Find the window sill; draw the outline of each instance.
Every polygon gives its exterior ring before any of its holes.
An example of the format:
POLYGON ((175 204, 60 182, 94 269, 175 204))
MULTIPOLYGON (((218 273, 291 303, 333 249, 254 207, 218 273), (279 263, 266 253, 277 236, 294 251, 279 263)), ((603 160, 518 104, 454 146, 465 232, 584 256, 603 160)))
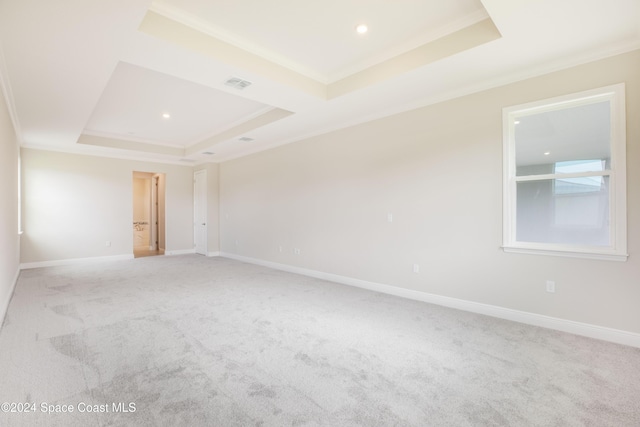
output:
POLYGON ((533 248, 527 247, 502 246, 503 252, 512 253, 555 256, 577 258, 602 260, 623 262, 627 261, 628 254, 615 253, 610 251, 594 252, 587 252, 571 250, 557 249, 533 248))

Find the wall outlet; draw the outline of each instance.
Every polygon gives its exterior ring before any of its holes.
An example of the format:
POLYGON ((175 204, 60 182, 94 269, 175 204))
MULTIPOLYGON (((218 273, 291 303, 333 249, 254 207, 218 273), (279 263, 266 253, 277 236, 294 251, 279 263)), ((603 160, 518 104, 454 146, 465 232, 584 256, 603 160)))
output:
POLYGON ((392 213, 388 213, 387 216, 387 220, 389 223, 393 222, 393 215, 392 213))
POLYGON ((547 280, 546 283, 546 291, 550 293, 555 293, 555 281, 547 280))
POLYGON ((299 248, 294 248, 294 254, 296 255, 300 255, 301 251, 299 248))
POLYGON ((283 251, 283 247, 282 246, 278 246, 278 250, 281 254, 283 251))
POLYGON ((106 241, 105 244, 106 247, 110 247, 111 245, 111 241, 106 241))
POLYGON ((235 246, 239 246, 239 240, 235 240, 235 246))
POLYGON ((419 264, 413 264, 413 272, 415 273, 419 273, 420 269, 420 268, 419 264))

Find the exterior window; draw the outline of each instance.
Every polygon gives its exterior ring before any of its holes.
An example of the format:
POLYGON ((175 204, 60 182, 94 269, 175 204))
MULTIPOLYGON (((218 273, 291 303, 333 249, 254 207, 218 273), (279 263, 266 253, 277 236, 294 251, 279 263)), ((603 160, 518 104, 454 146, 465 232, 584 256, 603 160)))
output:
POLYGON ((504 139, 504 216, 503 247, 505 251, 604 259, 626 261, 626 184, 624 83, 573 95, 503 109, 504 139))

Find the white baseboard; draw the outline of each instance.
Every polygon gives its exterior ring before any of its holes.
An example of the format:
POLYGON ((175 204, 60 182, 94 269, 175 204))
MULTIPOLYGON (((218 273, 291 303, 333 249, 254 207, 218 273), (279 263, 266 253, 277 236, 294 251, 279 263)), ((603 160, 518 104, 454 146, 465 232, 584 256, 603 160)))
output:
POLYGON ((6 295, 4 300, 0 302, 0 328, 4 323, 4 322, 8 309, 11 300, 15 290, 20 273, 21 270, 19 266, 14 277, 13 282, 9 291, 6 295))
POLYGON ((207 255, 209 257, 216 257, 221 255, 220 251, 211 251, 213 252, 208 252, 207 255))
POLYGON ((39 262, 21 263, 19 268, 22 270, 35 268, 57 266, 68 265, 90 262, 112 261, 133 259, 135 255, 131 254, 121 254, 123 255, 108 256, 96 257, 78 258, 58 260, 43 261, 39 262))
POLYGON ((195 248, 192 249, 176 250, 167 251, 163 254, 171 256, 174 255, 195 254, 195 248))
POLYGON ((383 284, 287 265, 238 255, 232 253, 220 252, 220 256, 271 268, 365 289, 410 299, 494 317, 588 337, 620 344, 640 348, 640 334, 631 332, 584 323, 527 312, 502 307, 449 297, 383 284))

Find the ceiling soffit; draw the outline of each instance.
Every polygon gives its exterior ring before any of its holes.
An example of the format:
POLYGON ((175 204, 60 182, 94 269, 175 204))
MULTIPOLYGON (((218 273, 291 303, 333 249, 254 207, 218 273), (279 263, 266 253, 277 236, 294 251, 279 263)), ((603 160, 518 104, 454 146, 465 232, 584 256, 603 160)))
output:
POLYGON ((285 66, 242 49, 208 34, 153 11, 149 11, 140 25, 140 31, 152 36, 220 61, 265 77, 276 82, 287 85, 324 100, 329 100, 397 76, 412 70, 501 38, 500 33, 490 18, 486 18, 408 51, 374 65, 329 84, 308 77, 285 66))

